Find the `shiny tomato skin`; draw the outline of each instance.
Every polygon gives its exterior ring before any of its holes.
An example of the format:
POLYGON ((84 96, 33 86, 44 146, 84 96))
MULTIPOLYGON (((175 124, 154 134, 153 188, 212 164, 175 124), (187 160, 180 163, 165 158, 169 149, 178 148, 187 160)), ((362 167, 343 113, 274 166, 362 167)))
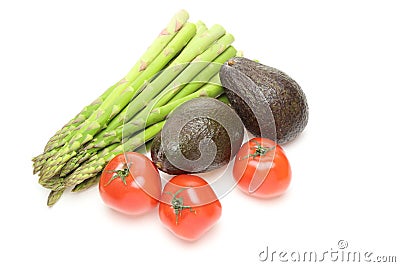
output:
POLYGON ((222 209, 221 203, 213 190, 207 182, 199 176, 182 174, 174 177, 165 185, 162 195, 159 207, 159 217, 161 221, 173 234, 182 239, 189 241, 194 241, 199 239, 208 231, 212 228, 219 219, 221 215, 222 209), (177 215, 172 204, 174 194, 176 194, 176 198, 182 200, 183 208, 177 215))
POLYGON ((271 140, 266 138, 253 138, 242 146, 236 156, 233 169, 233 175, 237 183, 239 189, 248 195, 260 198, 273 198, 281 195, 286 191, 290 184, 292 175, 291 167, 289 162, 282 147, 271 140), (257 144, 259 144, 265 148, 270 149, 265 155, 251 156, 256 154, 257 144), (254 192, 250 190, 250 186, 252 179, 261 179, 261 184, 254 192))
POLYGON ((157 207, 161 194, 161 181, 159 173, 152 161, 142 154, 134 152, 128 152, 116 156, 107 164, 102 173, 99 183, 99 189, 100 195, 106 205, 111 208, 122 213, 130 215, 137 215, 145 213, 157 207), (129 171, 127 175, 124 179, 120 177, 113 178, 116 173, 115 171, 127 169, 129 165, 129 171))

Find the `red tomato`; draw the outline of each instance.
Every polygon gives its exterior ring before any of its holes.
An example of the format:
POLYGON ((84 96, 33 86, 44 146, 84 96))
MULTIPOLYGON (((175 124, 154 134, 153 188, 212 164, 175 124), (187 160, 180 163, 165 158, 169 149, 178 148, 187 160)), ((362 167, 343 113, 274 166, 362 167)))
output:
POLYGON ((158 205, 161 194, 161 182, 159 172, 150 159, 140 153, 132 152, 128 152, 123 154, 118 155, 108 163, 102 173, 99 184, 99 188, 100 194, 105 204, 111 208, 126 214, 134 215, 144 213, 154 208, 158 205))
POLYGON ((159 216, 162 223, 172 232, 178 237, 186 240, 193 241, 198 239, 212 227, 217 222, 221 215, 222 207, 216 195, 208 183, 200 177, 192 175, 179 175, 174 177, 165 185, 161 199, 159 210, 159 216))
POLYGON ((253 138, 242 146, 236 156, 233 169, 233 176, 238 183, 238 187, 244 192, 249 195, 261 198, 269 198, 278 196, 284 193, 287 189, 291 180, 291 167, 282 147, 277 144, 272 140, 264 138, 253 138))

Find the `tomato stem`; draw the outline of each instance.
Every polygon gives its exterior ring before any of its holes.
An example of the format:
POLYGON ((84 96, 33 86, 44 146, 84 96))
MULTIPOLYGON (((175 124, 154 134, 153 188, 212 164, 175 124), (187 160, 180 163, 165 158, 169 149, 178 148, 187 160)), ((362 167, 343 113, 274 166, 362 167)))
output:
POLYGON ((184 209, 188 209, 196 214, 196 211, 190 206, 188 206, 184 205, 184 202, 183 197, 177 197, 178 195, 179 194, 185 190, 190 189, 188 188, 182 188, 173 194, 170 192, 166 192, 164 193, 169 194, 172 196, 171 205, 172 205, 171 208, 173 208, 176 218, 176 226, 178 223, 179 216, 181 216, 184 209))
POLYGON ((255 148, 256 148, 255 152, 253 154, 249 154, 242 158, 242 159, 246 159, 250 157, 253 157, 254 160, 257 156, 264 156, 270 151, 271 151, 276 148, 276 146, 268 147, 262 146, 258 141, 254 140, 252 142, 256 144, 255 148))
POLYGON ((130 169, 131 163, 127 164, 125 162, 123 169, 114 170, 110 170, 106 171, 109 172, 114 173, 114 174, 104 186, 108 186, 112 181, 118 178, 120 178, 122 182, 126 185, 127 185, 126 178, 129 174, 130 173, 130 169))

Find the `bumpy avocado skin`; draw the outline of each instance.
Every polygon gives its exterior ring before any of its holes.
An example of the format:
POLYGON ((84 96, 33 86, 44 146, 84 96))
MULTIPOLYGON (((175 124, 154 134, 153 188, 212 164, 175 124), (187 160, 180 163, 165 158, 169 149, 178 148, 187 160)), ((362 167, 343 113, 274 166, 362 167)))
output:
POLYGON ((231 59, 223 65, 220 71, 220 76, 221 82, 224 87, 226 94, 232 106, 238 114, 247 130, 257 137, 261 135, 260 128, 255 115, 251 110, 256 110, 263 106, 271 109, 275 124, 276 136, 269 133, 265 137, 276 140, 279 144, 283 144, 292 141, 303 131, 307 124, 309 115, 308 106, 305 94, 297 83, 285 73, 279 70, 242 57, 236 57, 231 59), (236 91, 241 90, 244 95, 252 96, 254 88, 261 91, 266 99, 250 97, 243 99, 237 95, 236 91), (240 79, 250 79, 257 86, 250 88, 239 88, 234 84, 240 84, 240 79))
MULTIPOLYGON (((212 163, 202 170, 182 170, 173 165, 168 159, 161 141, 162 136, 161 131, 154 139, 151 148, 151 157, 156 166, 162 171, 169 174, 175 175, 187 173, 194 173, 205 172, 213 170, 228 164, 230 161, 238 151, 242 143, 244 134, 244 129, 239 117, 235 113, 233 109, 231 116, 225 116, 221 119, 225 122, 230 121, 231 125, 237 128, 234 140, 231 140, 229 134, 221 124, 214 120, 206 117, 197 117, 190 120, 183 126, 179 132, 179 148, 183 156, 187 159, 193 161, 198 159, 201 155, 199 148, 199 143, 203 140, 212 140, 217 147, 216 155, 212 163), (232 142, 233 147, 230 146, 232 142)), ((194 110, 197 104, 202 105, 199 100, 193 99, 192 103, 194 110)), ((178 116, 180 111, 178 107, 170 116, 178 116)), ((210 109, 215 108, 217 113, 218 106, 213 107, 211 102, 210 109)), ((212 99, 209 101, 218 101, 213 99, 212 99)))

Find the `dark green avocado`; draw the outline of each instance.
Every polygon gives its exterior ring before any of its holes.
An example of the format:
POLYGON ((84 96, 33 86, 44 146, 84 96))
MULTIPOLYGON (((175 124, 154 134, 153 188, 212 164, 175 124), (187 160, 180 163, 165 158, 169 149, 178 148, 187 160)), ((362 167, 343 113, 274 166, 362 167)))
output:
POLYGON ((151 148, 151 157, 153 162, 161 171, 174 175, 186 173, 197 173, 210 171, 226 165, 236 155, 243 141, 244 129, 243 125, 239 117, 232 108, 218 100, 207 97, 201 97, 186 102, 174 110, 169 116, 162 130, 154 139, 151 148))
POLYGON ((272 139, 281 144, 286 143, 294 139, 303 131, 307 124, 308 120, 308 106, 305 94, 297 83, 285 73, 276 69, 242 57, 236 57, 231 59, 222 66, 220 70, 220 79, 226 94, 232 106, 240 117, 247 130, 256 136, 260 136, 272 139))

